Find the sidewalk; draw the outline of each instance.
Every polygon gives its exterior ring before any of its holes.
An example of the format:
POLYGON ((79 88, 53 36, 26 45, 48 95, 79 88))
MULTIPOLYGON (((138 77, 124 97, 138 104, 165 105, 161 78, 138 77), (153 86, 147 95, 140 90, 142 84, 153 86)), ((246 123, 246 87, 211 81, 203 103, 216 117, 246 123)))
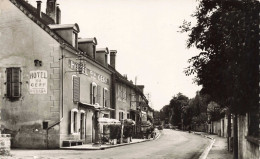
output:
POLYGON ((220 137, 216 135, 206 135, 215 139, 215 141, 211 149, 208 154, 207 159, 232 159, 233 157, 232 153, 230 152, 228 152, 227 147, 227 139, 223 137, 220 137))
POLYGON ((149 141, 154 140, 152 139, 132 139, 132 142, 128 143, 124 143, 113 145, 107 144, 103 144, 100 146, 94 146, 91 144, 86 144, 75 146, 67 147, 63 147, 59 149, 68 150, 104 150, 110 148, 122 146, 133 144, 149 141))
POLYGON ((227 139, 223 137, 219 137, 218 135, 214 135, 203 132, 193 132, 194 134, 203 136, 204 137, 208 138, 212 140, 211 145, 208 146, 203 154, 200 158, 201 159, 232 159, 233 157, 232 153, 227 151, 227 139))
POLYGON ((76 146, 68 147, 63 147, 59 149, 68 150, 103 150, 116 147, 128 145, 133 144, 149 141, 151 141, 155 140, 159 138, 161 134, 160 131, 156 131, 156 135, 154 139, 153 138, 149 139, 132 139, 132 142, 128 143, 124 143, 113 145, 108 144, 106 145, 104 144, 100 146, 94 146, 91 144, 85 144, 76 146))
POLYGON ((156 134, 155 138, 147 139, 132 139, 132 142, 128 143, 124 143, 113 145, 108 144, 106 145, 94 146, 91 144, 87 144, 75 146, 67 147, 62 147, 59 149, 64 150, 103 150, 115 147, 123 146, 133 144, 149 141, 157 140, 161 135, 161 132, 158 130, 156 130, 156 134))

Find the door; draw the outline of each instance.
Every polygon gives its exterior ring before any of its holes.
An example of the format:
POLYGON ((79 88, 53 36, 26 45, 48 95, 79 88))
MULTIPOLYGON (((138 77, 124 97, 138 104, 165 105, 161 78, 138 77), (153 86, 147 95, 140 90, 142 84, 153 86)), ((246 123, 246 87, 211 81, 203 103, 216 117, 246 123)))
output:
POLYGON ((80 134, 80 139, 84 139, 85 133, 85 127, 84 120, 85 122, 84 115, 86 114, 82 113, 81 112, 80 121, 80 131, 81 129, 80 134))
POLYGON ((95 140, 95 118, 93 114, 92 119, 92 142, 96 141, 95 140))

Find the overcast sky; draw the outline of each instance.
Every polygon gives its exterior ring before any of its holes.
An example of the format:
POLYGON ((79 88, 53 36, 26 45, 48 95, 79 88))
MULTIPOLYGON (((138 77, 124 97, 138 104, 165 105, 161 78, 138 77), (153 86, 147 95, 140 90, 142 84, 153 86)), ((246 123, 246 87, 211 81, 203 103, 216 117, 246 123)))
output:
MULTIPOLYGON (((190 15, 196 10, 197 3, 196 0, 56 0, 60 4, 61 12, 61 24, 70 24, 77 23, 80 28, 79 37, 86 38, 96 37, 98 42, 98 48, 108 47, 109 49, 118 51, 116 68, 122 74, 127 74, 129 80, 135 81, 135 76, 137 76, 137 85, 145 85, 145 94, 150 94, 151 106, 157 110, 168 104, 171 98, 179 92, 191 98, 195 96, 195 92, 201 89, 197 85, 192 83, 192 77, 185 76, 184 72, 184 68, 188 66, 187 60, 199 51, 195 49, 187 49, 185 45, 188 35, 177 32, 184 19, 191 21, 195 24, 195 19, 192 19, 190 15)), ((36 0, 28 0, 32 5, 36 7, 36 0)), ((42 0, 43 4, 43 10, 45 13, 46 0, 42 0)))

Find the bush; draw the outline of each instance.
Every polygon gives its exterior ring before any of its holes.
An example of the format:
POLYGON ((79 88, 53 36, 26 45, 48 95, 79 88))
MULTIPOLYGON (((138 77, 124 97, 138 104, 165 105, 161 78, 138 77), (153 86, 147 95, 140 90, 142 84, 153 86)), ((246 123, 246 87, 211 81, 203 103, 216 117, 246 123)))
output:
POLYGON ((124 137, 128 138, 126 137, 132 137, 133 133, 133 126, 129 126, 131 125, 127 126, 124 126, 124 132, 123 133, 124 137))
POLYGON ((109 126, 110 130, 110 138, 112 139, 116 139, 120 138, 121 130, 121 125, 111 125, 109 126))
POLYGON ((160 124, 160 126, 158 126, 158 130, 163 130, 163 128, 160 124))

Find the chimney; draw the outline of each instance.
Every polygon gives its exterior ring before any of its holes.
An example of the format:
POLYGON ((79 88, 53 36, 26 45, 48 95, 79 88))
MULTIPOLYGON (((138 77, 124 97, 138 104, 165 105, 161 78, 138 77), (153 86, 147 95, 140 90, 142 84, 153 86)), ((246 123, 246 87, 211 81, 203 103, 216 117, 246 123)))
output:
POLYGON ((110 50, 110 64, 115 70, 116 66, 116 58, 117 50, 110 50))
POLYGON ((41 12, 41 5, 42 1, 40 0, 36 1, 37 3, 37 15, 41 18, 42 17, 41 12))
POLYGON ((142 93, 144 93, 144 85, 137 85, 137 88, 141 90, 142 93))
POLYGON ((56 0, 47 0, 46 9, 46 14, 54 20, 55 23, 55 25, 57 20, 56 15, 56 0))
POLYGON ((57 4, 56 13, 57 11, 56 15, 57 13, 56 20, 56 24, 61 24, 61 11, 59 7, 59 4, 57 4))

